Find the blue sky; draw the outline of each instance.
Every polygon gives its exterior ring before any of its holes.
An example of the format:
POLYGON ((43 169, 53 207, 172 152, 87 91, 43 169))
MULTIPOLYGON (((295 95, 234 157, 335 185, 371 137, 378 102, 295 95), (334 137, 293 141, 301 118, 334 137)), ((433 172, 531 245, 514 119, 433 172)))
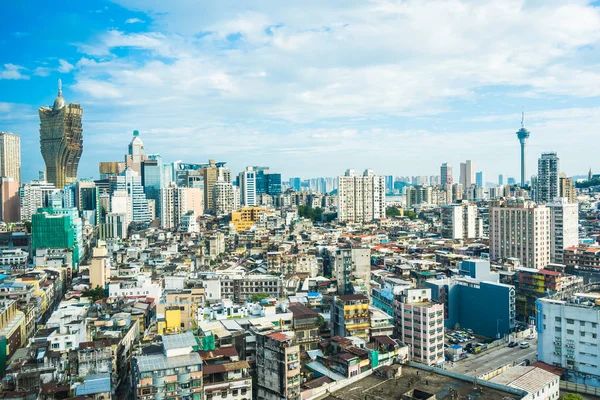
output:
POLYGON ((535 174, 536 160, 542 151, 558 151, 563 172, 572 175, 600 170, 596 147, 600 124, 600 10, 594 2, 546 0, 471 1, 308 0, 280 3, 271 1, 119 0, 111 2, 91 0, 83 2, 14 1, 2 6, 3 23, 0 27, 0 130, 22 135, 23 180, 33 179, 44 166, 39 151, 38 106, 51 104, 56 96, 56 80, 61 78, 66 101, 80 103, 84 109, 84 151, 79 170, 80 177, 98 176, 97 162, 122 159, 134 128, 140 131, 147 153, 160 153, 167 161, 204 162, 210 158, 226 161, 235 173, 247 165, 268 165, 285 176, 336 176, 348 168, 372 168, 379 174, 408 175, 438 175, 441 162, 452 162, 457 175, 459 162, 471 158, 490 182, 499 174, 518 176, 519 146, 516 136, 522 107, 526 110, 525 125, 530 131, 528 173, 535 174))

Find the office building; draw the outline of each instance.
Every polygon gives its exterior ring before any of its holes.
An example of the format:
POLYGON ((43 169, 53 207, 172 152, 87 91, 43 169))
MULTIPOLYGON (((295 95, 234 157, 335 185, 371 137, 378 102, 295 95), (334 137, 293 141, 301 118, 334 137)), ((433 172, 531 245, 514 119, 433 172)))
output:
POLYGON ((441 165, 440 172, 440 184, 444 187, 449 187, 454 183, 453 178, 453 174, 452 167, 450 163, 444 163, 441 165))
POLYGON ((394 183, 394 178, 392 175, 389 175, 385 176, 385 183, 386 193, 393 193, 394 189, 393 185, 394 183))
POLYGON ((551 258, 551 262, 556 263, 564 263, 564 249, 578 245, 579 212, 577 203, 569 203, 567 198, 557 198, 553 202, 546 204, 550 210, 550 226, 551 240, 550 244, 551 258))
POLYGON ((499 174, 498 177, 498 185, 500 186, 504 185, 504 178, 502 174, 499 174))
POLYGON ((209 163, 205 167, 201 169, 204 182, 204 206, 206 211, 214 212, 214 206, 213 201, 214 197, 213 193, 215 184, 216 184, 220 175, 223 176, 223 181, 230 183, 232 182, 231 173, 225 166, 224 168, 225 162, 220 162, 218 163, 214 160, 209 160, 209 163))
POLYGON ((513 177, 508 177, 507 180, 507 185, 516 185, 516 179, 513 177))
POLYGON ((550 241, 551 237, 550 222, 550 208, 520 198, 518 199, 499 200, 491 202, 489 222, 489 232, 490 256, 492 260, 505 260, 509 258, 518 258, 522 266, 539 269, 544 268, 550 263, 550 241))
POLYGON ((535 196, 534 200, 540 204, 544 204, 552 201, 559 197, 559 159, 554 151, 549 153, 543 153, 538 162, 538 168, 537 183, 535 189, 535 196))
POLYGON ((19 187, 19 183, 12 178, 6 177, 0 177, 0 220, 6 223, 20 222, 20 210, 19 187))
MULTIPOLYGON (((522 113, 521 127, 516 133, 520 143, 520 148, 521 152, 520 153, 521 157, 520 161, 521 165, 521 187, 525 186, 526 182, 526 144, 528 139, 530 135, 530 132, 524 128, 524 113, 522 113)), ((508 183, 510 186, 510 177, 508 183)))
POLYGON ((339 336, 344 337, 353 336, 361 338, 367 341, 369 340, 370 326, 369 299, 366 295, 359 294, 335 296, 331 306, 331 318, 332 336, 339 336))
POLYGON ((169 186, 172 181, 172 171, 163 163, 162 158, 159 154, 149 154, 141 163, 141 180, 147 199, 155 201, 157 215, 161 215, 161 199, 159 193, 160 190, 169 186))
POLYGON ((441 237, 456 240, 462 240, 480 238, 483 232, 483 221, 478 216, 477 206, 473 203, 465 202, 458 204, 443 205, 441 208, 441 237))
POLYGON ((484 172, 482 171, 480 171, 476 173, 476 185, 481 188, 485 188, 486 187, 485 176, 484 172))
MULTIPOLYGON (((131 217, 131 222, 146 224, 151 222, 152 217, 148 206, 148 202, 141 181, 141 176, 135 171, 129 168, 122 172, 116 179, 113 185, 113 191, 126 192, 128 199, 128 205, 127 215, 131 217)), ((120 211, 111 211, 114 212, 122 212, 120 211)))
POLYGON ((538 333, 537 354, 538 360, 552 366, 566 369, 566 372, 562 375, 567 382, 577 383, 596 388, 600 387, 600 348, 598 344, 600 317, 600 293, 595 291, 580 292, 565 300, 560 300, 553 297, 548 297, 537 300, 536 305, 537 309, 536 328, 538 333))
POLYGON ((242 205, 247 206, 258 206, 257 195, 257 172, 251 167, 246 167, 245 171, 241 172, 238 179, 241 196, 241 201, 242 205))
POLYGON ((466 162, 460 164, 460 177, 459 182, 463 188, 467 188, 476 183, 475 178, 475 168, 474 163, 470 160, 466 160, 466 162))
POLYGON ((385 203, 385 180, 383 176, 375 176, 372 170, 365 170, 362 176, 357 176, 352 168, 346 171, 345 175, 338 178, 338 221, 343 222, 368 222, 385 217, 386 204, 385 203))
POLYGON ((424 284, 431 292, 431 298, 444 304, 444 325, 451 329, 458 325, 466 329, 471 329, 477 334, 491 338, 499 338, 514 331, 516 325, 515 302, 515 288, 511 285, 499 283, 499 274, 491 272, 489 261, 481 260, 466 260, 461 262, 459 270, 460 276, 436 280, 429 280, 424 284))
POLYGON ((289 179, 289 184, 291 188, 295 191, 300 191, 301 187, 301 178, 297 177, 294 177, 289 179))
POLYGON ((569 203, 576 203, 576 193, 572 178, 568 178, 562 173, 559 180, 559 197, 566 198, 569 203))
POLYGON ((142 163, 145 159, 144 145, 139 135, 139 130, 134 130, 132 139, 128 146, 128 153, 125 157, 125 166, 130 169, 134 171, 141 176, 142 172, 142 163))
POLYGON ((257 199, 261 194, 266 194, 270 196, 275 196, 281 194, 282 190, 281 183, 281 174, 275 173, 271 173, 267 167, 254 166, 253 169, 255 171, 256 183, 256 193, 257 199))
POLYGON ((133 373, 133 382, 136 399, 145 399, 150 398, 156 400, 183 399, 201 399, 203 390, 202 371, 203 367, 200 355, 193 350, 199 345, 191 332, 162 336, 162 348, 159 352, 136 356, 132 359, 133 373))
POLYGON ((399 340, 409 346, 411 360, 428 365, 440 365, 444 363, 444 304, 432 301, 431 294, 431 289, 404 289, 401 293, 394 296, 393 307, 396 336, 399 340))
POLYGON ((21 154, 20 145, 20 136, 10 133, 0 132, 0 178, 4 177, 13 179, 19 187, 20 185, 21 154))
POLYGON ((256 350, 257 398, 267 400, 301 400, 300 385, 300 350, 299 346, 295 344, 292 336, 284 332, 276 332, 272 331, 256 335, 256 350))
POLYGON ((72 103, 68 105, 62 95, 62 85, 59 79, 58 95, 52 107, 39 107, 40 127, 40 143, 41 151, 46 167, 45 177, 47 182, 51 183, 61 189, 76 182, 78 166, 83 149, 82 120, 83 110, 79 104, 72 103))

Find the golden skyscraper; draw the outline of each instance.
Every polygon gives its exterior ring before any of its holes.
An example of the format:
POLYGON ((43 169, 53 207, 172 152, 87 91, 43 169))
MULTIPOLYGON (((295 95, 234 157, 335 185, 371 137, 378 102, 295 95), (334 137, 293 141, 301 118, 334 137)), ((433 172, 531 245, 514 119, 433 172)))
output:
POLYGON ((58 96, 54 102, 53 107, 39 107, 40 125, 40 143, 41 151, 46 167, 46 181, 54 184, 58 189, 75 182, 77 177, 77 170, 83 148, 82 125, 82 116, 83 110, 79 104, 72 103, 68 105, 62 96, 62 85, 59 79, 58 86, 58 96))

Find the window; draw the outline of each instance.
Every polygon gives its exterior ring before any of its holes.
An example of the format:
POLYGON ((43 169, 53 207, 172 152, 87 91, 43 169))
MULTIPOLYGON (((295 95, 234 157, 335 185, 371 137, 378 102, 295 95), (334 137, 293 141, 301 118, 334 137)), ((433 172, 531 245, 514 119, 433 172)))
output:
POLYGON ((561 332, 561 327, 555 327, 555 331, 557 332, 561 332))
POLYGON ((567 333, 568 335, 572 335, 574 334, 574 330, 568 329, 567 328, 567 333))
POLYGON ((555 317, 555 322, 561 322, 561 317, 555 317))
POLYGON ((567 324, 574 324, 574 320, 572 319, 566 319, 567 324))

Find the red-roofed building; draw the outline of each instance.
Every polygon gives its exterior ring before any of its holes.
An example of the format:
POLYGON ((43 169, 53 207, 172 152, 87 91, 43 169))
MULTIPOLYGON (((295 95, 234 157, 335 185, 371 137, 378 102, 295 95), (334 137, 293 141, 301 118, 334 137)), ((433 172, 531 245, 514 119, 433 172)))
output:
POLYGON ((600 270, 600 247, 593 247, 583 245, 570 247, 564 250, 564 263, 569 269, 573 268, 589 270, 600 270))

